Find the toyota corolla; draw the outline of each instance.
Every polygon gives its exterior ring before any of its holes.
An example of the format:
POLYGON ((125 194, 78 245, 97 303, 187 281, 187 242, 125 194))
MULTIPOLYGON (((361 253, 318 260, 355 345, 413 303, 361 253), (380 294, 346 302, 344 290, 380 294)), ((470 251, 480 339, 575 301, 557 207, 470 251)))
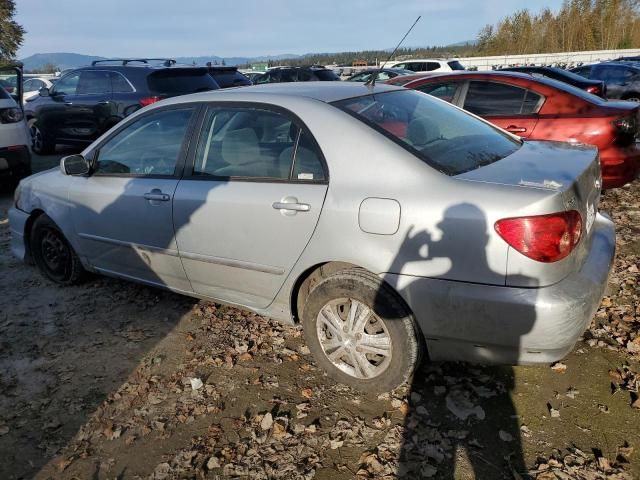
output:
POLYGON ((63 285, 79 282, 90 272, 116 276, 200 298, 224 302, 289 322, 300 322, 316 362, 337 380, 372 393, 390 390, 411 377, 423 353, 431 360, 463 360, 492 363, 546 363, 565 357, 584 330, 601 300, 614 255, 615 236, 612 221, 597 212, 602 180, 596 148, 551 142, 523 141, 458 108, 423 93, 391 86, 333 82, 258 86, 177 97, 149 106, 123 121, 79 154, 63 158, 59 167, 21 181, 10 216, 13 253, 36 264, 46 277, 63 285))

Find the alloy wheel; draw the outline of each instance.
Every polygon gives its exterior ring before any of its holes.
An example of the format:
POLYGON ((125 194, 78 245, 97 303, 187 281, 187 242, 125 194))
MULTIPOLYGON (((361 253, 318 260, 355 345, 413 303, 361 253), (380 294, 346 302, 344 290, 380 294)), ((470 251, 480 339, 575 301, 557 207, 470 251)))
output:
POLYGON ((70 252, 68 246, 62 238, 59 232, 51 228, 47 228, 44 233, 41 240, 40 246, 43 260, 48 270, 56 277, 65 275, 68 267, 70 256, 70 252))

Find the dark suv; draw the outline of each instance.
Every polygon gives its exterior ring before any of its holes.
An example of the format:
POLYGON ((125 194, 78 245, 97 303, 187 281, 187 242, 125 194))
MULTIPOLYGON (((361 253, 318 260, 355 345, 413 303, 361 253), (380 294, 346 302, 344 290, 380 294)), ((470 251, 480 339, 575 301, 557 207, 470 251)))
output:
POLYGON ((270 69, 262 75, 254 79, 253 83, 257 84, 287 82, 314 81, 341 81, 335 72, 322 66, 309 66, 307 67, 275 67, 270 69))
POLYGON ((35 98, 25 103, 25 114, 32 137, 33 152, 40 154, 53 153, 57 144, 85 146, 91 142, 125 117, 145 106, 168 97, 220 88, 205 67, 178 66, 172 59, 114 59, 95 61, 89 66, 76 69, 64 74, 50 90, 43 88, 35 98))
POLYGON ((640 102, 640 64, 629 62, 614 61, 590 65, 585 65, 571 70, 571 71, 589 79, 600 80, 606 84, 606 97, 609 99, 619 99, 640 102))
POLYGON ((209 69, 209 73, 214 79, 221 89, 234 87, 247 86, 253 85, 249 77, 238 71, 237 67, 233 66, 220 66, 207 64, 209 69))

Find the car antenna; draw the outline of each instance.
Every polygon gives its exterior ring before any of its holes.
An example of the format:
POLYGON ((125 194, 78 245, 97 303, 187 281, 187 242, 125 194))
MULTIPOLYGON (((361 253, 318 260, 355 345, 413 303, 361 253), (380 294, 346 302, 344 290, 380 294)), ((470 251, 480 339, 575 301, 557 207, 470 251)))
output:
POLYGON ((365 85, 373 87, 375 86, 375 82, 378 76, 381 72, 388 61, 389 62, 393 57, 393 56, 415 26, 421 18, 421 15, 417 17, 417 18, 413 24, 406 33, 392 52, 388 58, 385 62, 380 64, 380 67, 365 84, 365 85))

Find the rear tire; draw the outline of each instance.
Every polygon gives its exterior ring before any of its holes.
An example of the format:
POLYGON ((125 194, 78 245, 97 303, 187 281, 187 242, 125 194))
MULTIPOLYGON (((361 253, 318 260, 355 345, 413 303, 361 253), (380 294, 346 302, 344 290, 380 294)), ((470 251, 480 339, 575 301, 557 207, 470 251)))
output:
POLYGON ((31 119, 28 124, 32 142, 32 148, 33 152, 39 155, 47 155, 55 153, 56 141, 45 133, 42 129, 38 121, 34 119, 31 119))
POLYGON ((335 380, 362 391, 378 394, 392 390, 410 380, 421 359, 423 347, 413 316, 397 293, 387 284, 371 273, 361 269, 348 269, 336 273, 319 282, 311 291, 305 303, 302 319, 306 341, 318 364, 335 380))
POLYGON ((44 276, 61 285, 71 285, 80 283, 85 278, 86 273, 77 255, 59 228, 48 216, 43 214, 36 219, 33 225, 30 237, 30 250, 36 265, 44 276))

